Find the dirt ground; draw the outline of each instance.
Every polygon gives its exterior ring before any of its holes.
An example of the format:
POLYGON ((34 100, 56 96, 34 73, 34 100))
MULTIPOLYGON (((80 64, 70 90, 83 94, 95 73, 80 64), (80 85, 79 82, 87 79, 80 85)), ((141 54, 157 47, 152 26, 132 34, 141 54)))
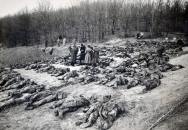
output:
MULTIPOLYGON (((99 97, 102 95, 111 94, 114 99, 122 100, 127 101, 127 108, 128 112, 116 120, 110 130, 146 130, 160 117, 169 110, 173 106, 177 104, 182 98, 188 95, 188 54, 179 56, 170 60, 170 63, 183 65, 185 68, 175 71, 163 73, 165 77, 162 80, 162 84, 158 87, 146 93, 142 93, 143 87, 139 86, 132 88, 128 90, 114 89, 107 87, 94 84, 84 85, 74 85, 62 88, 63 91, 70 93, 69 98, 81 94, 87 97, 94 95, 99 97)), ((82 130, 74 124, 80 115, 81 110, 71 113, 67 114, 63 120, 56 118, 53 114, 52 110, 49 109, 50 103, 36 109, 29 111, 24 111, 24 104, 19 106, 13 107, 4 111, 0 113, 0 130, 64 130, 82 130)), ((168 119, 164 121, 154 128, 154 130, 188 130, 188 102, 187 102, 176 110, 168 119)), ((39 80, 38 83, 42 82, 47 84, 51 87, 60 84, 57 80, 50 77, 47 78, 48 75, 36 75, 34 71, 31 77, 31 72, 26 73, 21 70, 17 70, 22 74, 26 74, 24 76, 28 78, 37 80, 39 78, 36 76, 43 77, 43 80, 39 80), (51 81, 45 80, 47 79, 51 79, 51 81)), ((95 126, 93 127, 87 128, 84 130, 93 130, 97 129, 95 126)), ((186 47, 185 50, 188 50, 186 47)))

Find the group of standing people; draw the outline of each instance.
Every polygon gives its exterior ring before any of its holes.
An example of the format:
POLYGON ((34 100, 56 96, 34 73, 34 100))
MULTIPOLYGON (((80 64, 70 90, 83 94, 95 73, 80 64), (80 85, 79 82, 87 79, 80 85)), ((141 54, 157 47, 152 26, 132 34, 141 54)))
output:
POLYGON ((73 44, 72 48, 70 45, 69 49, 71 57, 71 65, 73 66, 77 63, 77 59, 79 60, 79 64, 82 65, 91 65, 96 66, 99 60, 99 50, 97 48, 93 48, 93 47, 89 45, 87 47, 84 45, 82 43, 79 49, 76 45, 76 41, 74 41, 73 44), (79 58, 76 57, 80 56, 79 57, 79 58))

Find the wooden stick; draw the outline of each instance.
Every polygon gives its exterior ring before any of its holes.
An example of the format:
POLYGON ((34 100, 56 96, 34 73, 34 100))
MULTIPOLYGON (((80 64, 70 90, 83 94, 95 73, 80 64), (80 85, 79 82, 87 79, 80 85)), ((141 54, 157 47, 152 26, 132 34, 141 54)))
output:
POLYGON ((187 100, 188 98, 186 97, 184 98, 183 98, 179 101, 180 102, 176 104, 178 105, 176 105, 170 109, 167 113, 163 114, 155 123, 150 126, 152 127, 150 127, 146 130, 151 130, 155 127, 160 123, 163 121, 171 114, 180 106, 184 104, 187 100))

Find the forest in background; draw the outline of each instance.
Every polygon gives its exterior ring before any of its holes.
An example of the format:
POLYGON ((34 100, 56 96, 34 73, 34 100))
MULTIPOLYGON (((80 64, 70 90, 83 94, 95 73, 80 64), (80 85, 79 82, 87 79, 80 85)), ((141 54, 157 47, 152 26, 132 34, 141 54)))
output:
POLYGON ((8 47, 23 46, 44 44, 47 40, 50 45, 54 45, 59 35, 66 37, 68 41, 75 39, 80 42, 84 42, 88 41, 93 42, 98 42, 106 40, 110 36, 115 35, 123 38, 133 36, 133 32, 141 31, 144 32, 149 32, 153 36, 157 36, 166 35, 171 32, 176 32, 187 33, 188 23, 188 2, 185 0, 158 0, 154 1, 148 0, 134 0, 134 2, 127 2, 124 0, 111 0, 97 1, 91 2, 89 0, 81 2, 79 6, 73 6, 69 8, 60 9, 56 10, 52 7, 48 1, 43 1, 39 2, 38 7, 30 12, 26 9, 16 14, 11 16, 7 16, 0 19, 0 43, 8 47))

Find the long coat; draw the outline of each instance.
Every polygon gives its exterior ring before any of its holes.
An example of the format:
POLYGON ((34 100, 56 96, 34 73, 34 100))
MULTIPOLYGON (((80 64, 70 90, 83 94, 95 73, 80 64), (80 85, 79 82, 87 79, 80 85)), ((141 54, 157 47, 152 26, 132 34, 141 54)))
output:
POLYGON ((79 49, 75 46, 72 46, 74 47, 70 49, 71 55, 71 63, 76 63, 77 56, 78 50, 79 49))
POLYGON ((99 62, 99 50, 94 50, 93 55, 92 63, 95 64, 99 62))
POLYGON ((86 47, 85 46, 81 46, 80 49, 80 53, 81 51, 80 56, 80 61, 84 61, 85 59, 85 53, 86 47))
POLYGON ((88 64, 92 64, 93 50, 89 48, 86 49, 85 63, 88 64))

